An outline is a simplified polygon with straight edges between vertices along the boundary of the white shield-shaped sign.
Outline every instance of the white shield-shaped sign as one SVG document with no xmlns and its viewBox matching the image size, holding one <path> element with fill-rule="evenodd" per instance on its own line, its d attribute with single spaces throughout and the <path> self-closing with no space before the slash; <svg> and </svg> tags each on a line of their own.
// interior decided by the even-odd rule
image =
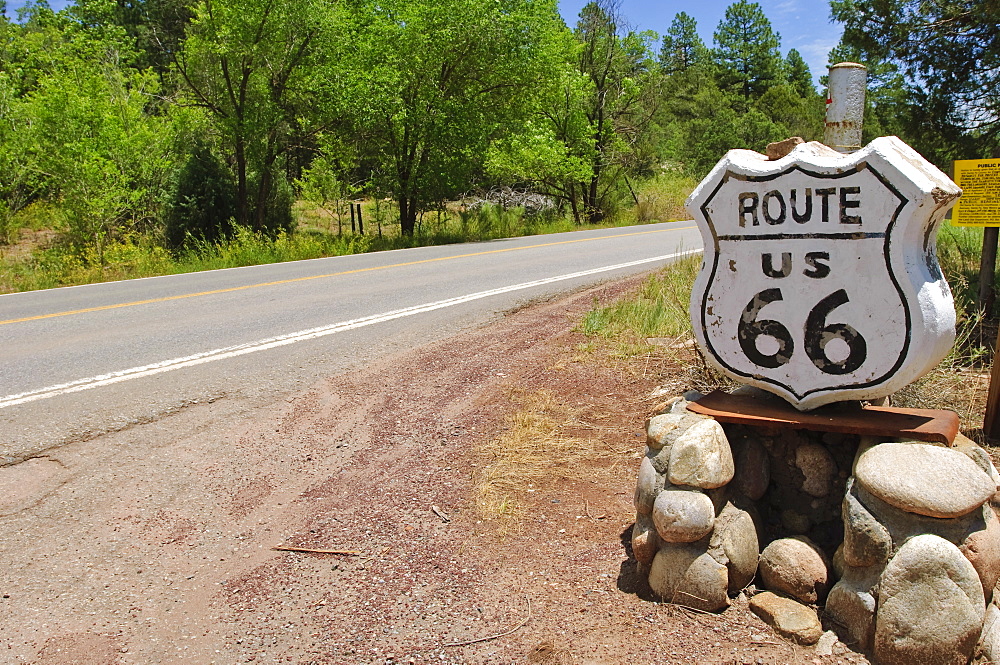
<svg viewBox="0 0 1000 665">
<path fill-rule="evenodd" d="M 702 351 L 721 371 L 738 381 L 774 392 L 803 410 L 840 400 L 878 398 L 895 392 L 931 369 L 947 354 L 954 340 L 955 313 L 951 294 L 937 264 L 935 237 L 940 221 L 961 191 L 950 179 L 896 137 L 885 137 L 848 156 L 816 143 L 805 143 L 775 162 L 753 151 L 731 150 L 687 200 L 688 209 L 697 221 L 704 239 L 705 260 L 692 295 L 691 320 Z"/>
</svg>

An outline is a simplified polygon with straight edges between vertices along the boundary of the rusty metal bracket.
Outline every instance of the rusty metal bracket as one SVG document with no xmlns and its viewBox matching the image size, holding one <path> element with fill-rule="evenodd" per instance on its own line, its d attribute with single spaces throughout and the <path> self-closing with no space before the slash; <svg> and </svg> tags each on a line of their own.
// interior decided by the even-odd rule
<svg viewBox="0 0 1000 665">
<path fill-rule="evenodd" d="M 733 395 L 717 390 L 687 405 L 689 411 L 712 417 L 721 422 L 758 426 L 767 429 L 796 429 L 899 438 L 952 445 L 959 431 L 960 423 L 957 413 L 947 410 L 913 409 L 866 406 L 862 408 L 843 404 L 832 404 L 803 413 L 788 404 L 741 395 Z"/>
</svg>

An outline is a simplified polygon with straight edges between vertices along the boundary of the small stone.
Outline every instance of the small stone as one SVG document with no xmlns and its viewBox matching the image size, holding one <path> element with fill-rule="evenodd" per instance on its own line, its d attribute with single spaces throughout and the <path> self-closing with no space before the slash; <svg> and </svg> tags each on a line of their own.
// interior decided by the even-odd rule
<svg viewBox="0 0 1000 665">
<path fill-rule="evenodd" d="M 858 458 L 855 468 L 856 481 L 873 495 L 900 510 L 930 517 L 953 518 L 965 515 L 986 503 L 997 490 L 993 480 L 967 456 L 954 449 L 919 443 L 883 443 L 869 449 Z"/>
<path fill-rule="evenodd" d="M 668 435 L 680 426 L 686 417 L 682 414 L 671 413 L 667 413 L 651 417 L 646 424 L 647 444 L 652 450 L 660 450 L 668 441 Z"/>
<path fill-rule="evenodd" d="M 759 559 L 759 546 L 756 528 L 750 514 L 728 502 L 715 521 L 708 551 L 720 562 L 727 566 L 729 579 L 728 593 L 736 594 L 749 585 L 756 573 Z"/>
<path fill-rule="evenodd" d="M 638 515 L 632 530 L 632 551 L 637 561 L 642 565 L 647 566 L 651 565 L 652 561 L 662 542 L 649 515 Z"/>
<path fill-rule="evenodd" d="M 727 568 L 713 559 L 703 548 L 689 544 L 665 544 L 655 556 L 649 575 L 649 587 L 662 599 L 667 602 L 705 611 L 714 612 L 723 609 L 729 605 Z"/>
<path fill-rule="evenodd" d="M 732 480 L 734 473 L 734 465 L 731 449 L 721 424 L 712 419 L 704 419 L 694 424 L 678 437 L 671 447 L 668 480 L 675 485 L 684 485 L 707 489 L 720 487 Z"/>
<path fill-rule="evenodd" d="M 735 468 L 733 483 L 736 489 L 753 501 L 759 500 L 766 493 L 770 480 L 770 464 L 765 448 L 755 439 L 749 439 L 740 449 L 734 460 Z"/>
<path fill-rule="evenodd" d="M 1000 578 L 1000 522 L 991 507 L 987 506 L 982 510 L 985 521 L 985 528 L 972 533 L 960 544 L 960 549 L 963 554 L 972 564 L 980 578 L 987 602 L 992 601 L 993 591 Z"/>
<path fill-rule="evenodd" d="M 922 534 L 906 541 L 886 567 L 880 580 L 874 649 L 875 658 L 880 665 L 911 665 L 915 663 L 933 663 L 937 665 L 965 665 L 971 658 L 982 630 L 985 611 L 985 602 L 982 587 L 976 571 L 955 545 L 934 534 Z"/>
<path fill-rule="evenodd" d="M 760 574 L 766 588 L 785 594 L 806 604 L 815 604 L 824 598 L 829 587 L 829 565 L 818 547 L 804 537 L 778 539 L 769 544 L 761 554 L 759 565 Z"/>
<path fill-rule="evenodd" d="M 801 535 L 807 533 L 812 526 L 808 516 L 791 509 L 786 509 L 781 512 L 781 519 L 782 525 L 787 532 L 792 534 Z"/>
<path fill-rule="evenodd" d="M 834 584 L 826 600 L 825 612 L 847 631 L 846 639 L 848 643 L 855 644 L 863 650 L 870 649 L 875 637 L 875 597 L 861 585 L 854 584 L 850 579 L 845 578 Z"/>
<path fill-rule="evenodd" d="M 668 445 L 659 450 L 647 447 L 646 457 L 651 463 L 656 473 L 665 475 L 669 469 L 670 447 Z"/>
<path fill-rule="evenodd" d="M 796 146 L 805 142 L 801 137 L 792 137 L 779 142 L 768 143 L 766 147 L 766 153 L 769 161 L 774 161 L 780 159 L 788 155 Z"/>
<path fill-rule="evenodd" d="M 782 597 L 770 592 L 763 592 L 754 596 L 750 601 L 750 609 L 759 617 L 783 637 L 802 645 L 811 645 L 817 643 L 824 632 L 816 612 L 812 609 L 794 600 Z"/>
<path fill-rule="evenodd" d="M 638 515 L 649 515 L 652 511 L 654 501 L 663 489 L 665 484 L 665 475 L 656 472 L 651 460 L 647 457 L 640 463 L 634 500 L 635 507 Z"/>
<path fill-rule="evenodd" d="M 844 546 L 842 542 L 835 551 L 831 561 L 831 569 L 833 572 L 833 577 L 836 579 L 843 577 L 847 565 L 844 561 L 844 553 L 843 555 Z"/>
<path fill-rule="evenodd" d="M 887 528 L 878 521 L 858 499 L 854 491 L 853 482 L 849 482 L 848 489 L 842 504 L 842 517 L 844 525 L 843 560 L 846 565 L 857 567 L 865 567 L 886 563 L 891 555 L 892 547 L 892 538 Z"/>
<path fill-rule="evenodd" d="M 829 592 L 825 606 L 825 611 L 835 622 L 846 630 L 846 641 L 863 650 L 870 649 L 874 639 L 876 602 L 871 589 L 877 580 L 877 572 L 864 569 L 847 569 L 842 577 Z"/>
<path fill-rule="evenodd" d="M 833 646 L 837 643 L 838 639 L 837 635 L 832 631 L 825 631 L 816 643 L 815 652 L 817 656 L 828 656 L 833 655 Z"/>
<path fill-rule="evenodd" d="M 836 465 L 832 457 L 825 447 L 819 444 L 811 442 L 806 442 L 797 447 L 795 453 L 795 465 L 800 470 L 804 477 L 801 490 L 813 497 L 825 497 L 830 493 L 832 486 L 832 481 L 836 473 Z"/>
<path fill-rule="evenodd" d="M 980 638 L 980 647 L 984 656 L 988 662 L 993 663 L 1000 662 L 1000 610 L 996 605 L 990 604 L 986 610 L 985 621 Z"/>
<path fill-rule="evenodd" d="M 672 543 L 694 542 L 706 536 L 713 528 L 715 512 L 711 499 L 701 492 L 668 486 L 665 490 L 658 495 L 653 505 L 652 519 L 658 533 L 664 541 Z"/>
</svg>

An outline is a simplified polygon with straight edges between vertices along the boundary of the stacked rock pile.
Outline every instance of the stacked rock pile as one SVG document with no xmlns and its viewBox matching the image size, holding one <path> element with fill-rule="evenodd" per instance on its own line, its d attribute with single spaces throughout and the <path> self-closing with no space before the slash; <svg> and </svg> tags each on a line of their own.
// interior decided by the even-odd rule
<svg viewBox="0 0 1000 665">
<path fill-rule="evenodd" d="M 825 603 L 825 616 L 845 641 L 865 651 L 880 665 L 968 662 L 980 642 L 988 658 L 1000 657 L 1000 610 L 990 602 L 1000 575 L 1000 524 L 990 503 L 1000 488 L 1000 477 L 985 451 L 960 435 L 955 447 L 791 430 L 766 432 L 746 426 L 725 425 L 687 410 L 687 400 L 677 397 L 647 423 L 647 453 L 640 466 L 635 496 L 637 516 L 632 536 L 633 553 L 653 592 L 666 601 L 707 611 L 721 611 L 753 581 L 769 591 L 752 596 L 750 608 L 786 637 L 804 644 L 814 644 L 823 633 L 817 610 Z"/>
<path fill-rule="evenodd" d="M 825 611 L 863 648 L 871 650 L 879 663 L 965 663 L 972 655 L 983 630 L 987 603 L 1000 576 L 1000 524 L 990 503 L 1000 484 L 1000 477 L 985 451 L 961 436 L 954 448 L 917 443 L 868 443 L 861 448 L 843 502 L 844 540 L 834 560 L 841 577 L 830 592 Z"/>
</svg>

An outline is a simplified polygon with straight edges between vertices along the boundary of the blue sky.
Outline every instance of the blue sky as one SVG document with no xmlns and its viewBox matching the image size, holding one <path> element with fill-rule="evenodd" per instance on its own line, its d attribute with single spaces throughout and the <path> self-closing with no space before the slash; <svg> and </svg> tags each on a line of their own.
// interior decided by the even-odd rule
<svg viewBox="0 0 1000 665">
<path fill-rule="evenodd" d="M 831 22 L 829 16 L 829 4 L 824 0 L 757 0 L 776 32 L 780 33 L 782 54 L 794 47 L 803 55 L 815 79 L 826 73 L 827 54 L 839 41 L 842 30 L 839 25 Z M 663 36 L 677 12 L 684 11 L 696 19 L 701 37 L 708 46 L 712 46 L 712 36 L 732 0 L 700 0 L 696 2 L 671 2 L 663 0 L 622 0 L 620 11 L 634 30 L 652 30 Z M 560 12 L 569 26 L 574 26 L 580 10 L 588 0 L 559 0 Z M 60 9 L 68 4 L 68 0 L 49 0 L 53 9 Z M 11 12 L 23 3 L 18 0 L 7 0 Z"/>
<path fill-rule="evenodd" d="M 775 31 L 781 36 L 781 50 L 784 55 L 791 48 L 797 49 L 806 61 L 815 79 L 826 73 L 828 52 L 839 42 L 842 31 L 841 25 L 831 22 L 829 4 L 824 0 L 757 0 Z M 662 36 L 668 29 L 675 15 L 683 10 L 697 21 L 699 34 L 708 46 L 713 46 L 713 33 L 724 16 L 726 8 L 736 0 L 700 0 L 696 2 L 671 2 L 664 0 L 621 0 L 620 11 L 634 30 L 653 30 Z M 568 25 L 575 26 L 579 12 L 588 0 L 559 0 L 560 12 Z"/>
</svg>

